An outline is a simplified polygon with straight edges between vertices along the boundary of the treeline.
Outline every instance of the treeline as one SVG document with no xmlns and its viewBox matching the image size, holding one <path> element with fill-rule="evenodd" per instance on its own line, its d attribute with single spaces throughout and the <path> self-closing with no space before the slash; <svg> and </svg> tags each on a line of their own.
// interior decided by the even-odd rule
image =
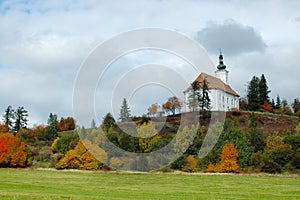
<svg viewBox="0 0 300 200">
<path fill-rule="evenodd" d="M 240 101 L 240 110 L 253 111 L 267 112 L 279 114 L 295 115 L 300 116 L 300 105 L 299 98 L 296 98 L 289 104 L 287 100 L 285 99 L 281 100 L 279 95 L 277 95 L 276 99 L 270 99 L 269 95 L 270 91 L 266 79 L 263 73 L 260 78 L 255 76 L 254 75 L 247 87 L 247 92 L 246 97 L 241 98 Z"/>
<path fill-rule="evenodd" d="M 100 148 L 103 137 L 98 133 L 103 132 L 111 143 L 129 152 L 148 153 L 162 148 L 175 138 L 175 144 L 173 148 L 181 155 L 177 160 L 162 169 L 163 171 L 180 170 L 190 172 L 202 171 L 207 172 L 266 172 L 270 173 L 289 172 L 297 172 L 300 168 L 300 122 L 294 131 L 275 132 L 267 135 L 259 128 L 256 116 L 253 112 L 248 122 L 233 112 L 223 125 L 216 121 L 207 132 L 207 127 L 200 124 L 196 126 L 185 126 L 179 130 L 176 119 L 180 120 L 180 115 L 171 118 L 176 121 L 167 121 L 164 129 L 157 130 L 157 123 L 145 116 L 136 121 L 126 121 L 117 123 L 109 112 L 104 118 L 102 124 L 98 127 L 93 123 L 94 128 L 89 129 L 81 128 L 81 140 L 75 128 L 75 120 L 69 117 L 58 121 L 56 115 L 51 113 L 46 126 L 39 125 L 32 128 L 21 128 L 17 131 L 10 131 L 6 124 L 0 125 L 0 167 L 53 167 L 57 169 L 79 169 L 96 170 L 103 169 L 107 170 L 120 168 L 125 165 L 132 170 L 148 171 L 154 167 L 158 168 L 162 167 L 158 161 L 149 159 L 145 156 L 139 157 L 135 160 L 129 160 L 125 163 L 115 152 L 106 152 Z M 214 148 L 208 155 L 201 159 L 197 156 L 207 134 L 223 128 Z M 189 138 L 194 131 L 196 134 L 191 145 L 185 150 L 181 147 L 187 144 Z M 122 130 L 122 125 L 140 137 L 134 137 Z M 241 123 L 249 125 L 246 131 L 240 129 Z"/>
</svg>

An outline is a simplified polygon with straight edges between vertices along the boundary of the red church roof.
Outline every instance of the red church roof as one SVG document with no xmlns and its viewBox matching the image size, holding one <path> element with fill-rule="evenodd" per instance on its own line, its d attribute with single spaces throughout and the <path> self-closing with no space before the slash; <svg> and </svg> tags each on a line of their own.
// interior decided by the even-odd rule
<svg viewBox="0 0 300 200">
<path fill-rule="evenodd" d="M 209 89 L 219 89 L 224 91 L 235 96 L 239 96 L 236 91 L 233 90 L 229 85 L 224 83 L 221 79 L 215 77 L 207 74 L 206 73 L 202 73 L 195 79 L 200 82 L 200 87 L 202 87 L 204 80 L 204 78 L 206 78 L 208 85 Z M 188 91 L 189 90 L 193 88 L 190 85 L 184 92 Z"/>
</svg>

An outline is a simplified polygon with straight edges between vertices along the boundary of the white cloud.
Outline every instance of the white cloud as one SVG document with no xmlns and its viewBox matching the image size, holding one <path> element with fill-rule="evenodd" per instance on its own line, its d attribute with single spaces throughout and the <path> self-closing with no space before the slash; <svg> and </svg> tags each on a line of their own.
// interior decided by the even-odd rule
<svg viewBox="0 0 300 200">
<path fill-rule="evenodd" d="M 230 79 L 233 87 L 243 94 L 244 84 L 254 75 L 260 76 L 263 72 L 268 79 L 273 95 L 279 94 L 284 98 L 290 100 L 299 96 L 299 68 L 297 68 L 297 56 L 299 52 L 300 36 L 299 15 L 300 1 L 285 2 L 281 1 L 256 1 L 242 2 L 233 0 L 229 1 L 206 2 L 190 0 L 185 1 L 175 0 L 155 1 L 141 0 L 99 1 L 95 0 L 83 1 L 54 1 L 1 1 L 0 6 L 0 90 L 1 94 L 0 105 L 1 113 L 7 105 L 23 106 L 29 110 L 31 124 L 36 122 L 45 123 L 50 112 L 63 116 L 72 115 L 72 98 L 73 84 L 80 65 L 92 49 L 99 43 L 121 32 L 143 27 L 159 27 L 177 30 L 195 38 L 198 31 L 206 35 L 202 41 L 204 45 L 211 53 L 211 59 L 217 64 L 217 54 L 220 46 L 223 50 L 226 63 L 230 71 Z M 159 59 L 160 63 L 175 66 L 178 71 L 187 73 L 193 80 L 196 76 L 186 71 L 186 65 L 171 57 Z M 149 56 L 141 55 L 131 57 L 135 62 L 123 60 L 123 65 L 134 65 L 148 63 L 152 58 L 157 59 L 157 55 Z M 235 23 L 222 23 L 227 19 L 233 19 Z M 114 80 L 116 72 L 111 72 L 111 80 Z M 142 105 L 141 98 L 134 98 L 138 100 L 138 105 Z M 207 22 L 215 22 L 208 27 Z M 224 33 L 219 34 L 218 30 L 225 31 Z"/>
</svg>

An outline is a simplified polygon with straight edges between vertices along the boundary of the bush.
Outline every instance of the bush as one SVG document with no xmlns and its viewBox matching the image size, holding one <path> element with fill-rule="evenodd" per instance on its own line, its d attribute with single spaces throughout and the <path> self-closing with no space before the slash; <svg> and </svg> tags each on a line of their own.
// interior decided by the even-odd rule
<svg viewBox="0 0 300 200">
<path fill-rule="evenodd" d="M 261 165 L 261 170 L 262 172 L 271 173 L 279 173 L 281 172 L 281 168 L 280 165 L 275 162 L 271 160 L 268 160 L 264 161 Z"/>
</svg>

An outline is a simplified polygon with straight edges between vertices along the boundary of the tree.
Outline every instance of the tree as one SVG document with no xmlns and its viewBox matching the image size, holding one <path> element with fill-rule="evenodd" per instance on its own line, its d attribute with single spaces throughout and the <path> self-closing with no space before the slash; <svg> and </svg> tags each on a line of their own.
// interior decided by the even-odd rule
<svg viewBox="0 0 300 200">
<path fill-rule="evenodd" d="M 15 114 L 15 124 L 14 129 L 15 131 L 19 131 L 20 128 L 26 128 L 28 120 L 28 111 L 25 110 L 24 107 L 18 107 L 17 111 L 16 109 L 14 116 Z"/>
<path fill-rule="evenodd" d="M 264 75 L 265 74 L 262 74 L 259 82 L 258 87 L 259 97 L 260 105 L 263 105 L 265 102 L 270 103 L 269 95 L 270 91 L 268 87 L 266 79 Z"/>
<path fill-rule="evenodd" d="M 270 160 L 278 164 L 282 167 L 290 161 L 292 157 L 293 153 L 292 146 L 289 144 L 285 144 L 282 137 L 275 135 L 270 135 L 272 136 L 268 136 L 266 146 L 264 150 L 264 154 L 265 160 Z"/>
<path fill-rule="evenodd" d="M 285 114 L 291 115 L 292 113 L 291 109 L 287 101 L 287 100 L 284 99 L 282 102 L 282 112 Z"/>
<path fill-rule="evenodd" d="M 5 114 L 3 116 L 4 120 L 4 124 L 8 126 L 10 130 L 14 127 L 11 126 L 13 126 L 13 122 L 14 118 L 15 117 L 13 108 L 9 105 L 5 111 Z"/>
<path fill-rule="evenodd" d="M 101 127 L 103 131 L 108 132 L 108 131 L 110 128 L 115 126 L 116 125 L 116 121 L 115 120 L 111 114 L 112 113 L 107 113 L 103 120 L 103 122 L 101 126 Z"/>
<path fill-rule="evenodd" d="M 30 152 L 27 147 L 26 147 L 24 142 L 21 142 L 19 138 L 15 137 L 12 133 L 3 133 L 5 134 L 0 134 L 0 167 L 25 167 L 30 165 L 31 163 L 31 156 Z"/>
<path fill-rule="evenodd" d="M 233 143 L 228 143 L 230 144 L 225 145 L 220 156 L 220 162 L 218 162 L 215 166 L 211 164 L 208 166 L 208 170 L 207 171 L 217 172 L 226 173 L 236 173 L 240 172 L 240 168 L 237 161 L 238 155 L 238 150 L 235 148 Z"/>
<path fill-rule="evenodd" d="M 95 129 L 96 128 L 97 128 L 95 120 L 93 119 L 91 123 L 91 128 Z"/>
<path fill-rule="evenodd" d="M 201 95 L 200 91 L 201 87 L 200 86 L 200 82 L 196 80 L 192 83 L 191 82 L 191 87 L 192 89 L 188 98 L 188 104 L 189 108 L 193 111 L 197 111 L 197 110 L 199 106 L 199 100 L 201 99 Z"/>
<path fill-rule="evenodd" d="M 63 119 L 65 118 L 61 118 L 61 120 L 57 123 L 58 129 L 59 131 L 63 131 L 74 130 L 75 128 L 76 127 L 74 118 L 70 117 L 66 117 L 68 118 Z"/>
<path fill-rule="evenodd" d="M 46 136 L 46 139 L 50 140 L 54 140 L 58 135 L 58 126 L 57 115 L 55 114 L 50 113 L 47 123 L 48 123 L 48 127 L 47 125 L 45 132 Z"/>
<path fill-rule="evenodd" d="M 281 107 L 281 101 L 279 95 L 277 95 L 276 100 L 275 108 L 278 109 L 282 108 Z"/>
<path fill-rule="evenodd" d="M 155 116 L 158 112 L 158 107 L 159 107 L 157 103 L 153 104 L 148 108 L 148 114 L 151 116 Z"/>
<path fill-rule="evenodd" d="M 182 104 L 178 97 L 174 96 L 172 97 L 170 97 L 166 103 L 162 105 L 163 109 L 167 111 L 167 112 L 171 112 L 173 116 L 174 114 L 175 116 L 176 111 L 179 112 L 180 112 L 182 105 Z"/>
<path fill-rule="evenodd" d="M 211 106 L 210 108 L 211 101 L 209 97 L 209 86 L 206 78 L 204 78 L 202 85 L 202 93 L 199 100 L 200 104 L 200 107 L 202 111 L 205 110 L 210 110 Z"/>
<path fill-rule="evenodd" d="M 300 110 L 300 103 L 298 98 L 294 99 L 294 102 L 292 103 L 292 107 L 295 114 L 296 113 Z"/>
<path fill-rule="evenodd" d="M 124 121 L 131 117 L 130 110 L 130 109 L 127 102 L 126 98 L 124 98 L 122 104 L 120 111 L 120 114 L 119 119 L 122 121 Z"/>
<path fill-rule="evenodd" d="M 197 170 L 197 166 L 196 161 L 194 157 L 195 156 L 189 155 L 186 159 L 186 161 L 182 167 L 182 170 L 188 172 L 196 172 Z"/>
<path fill-rule="evenodd" d="M 151 152 L 155 146 L 158 142 L 160 138 L 160 136 L 158 135 L 154 125 L 152 122 L 147 123 L 149 124 L 145 123 L 138 128 L 137 130 L 139 138 L 138 140 L 139 142 L 139 148 L 141 152 L 146 153 Z"/>
<path fill-rule="evenodd" d="M 258 77 L 254 76 L 253 77 L 248 86 L 247 98 L 248 100 L 248 107 L 250 111 L 258 111 L 260 107 L 259 87 L 259 85 L 260 79 Z"/>
<path fill-rule="evenodd" d="M 252 113 L 250 118 L 249 129 L 247 133 L 247 137 L 249 141 L 254 148 L 254 152 L 257 152 L 262 150 L 266 147 L 265 146 L 264 138 L 262 130 L 258 128 L 257 119 L 254 113 Z"/>
</svg>

